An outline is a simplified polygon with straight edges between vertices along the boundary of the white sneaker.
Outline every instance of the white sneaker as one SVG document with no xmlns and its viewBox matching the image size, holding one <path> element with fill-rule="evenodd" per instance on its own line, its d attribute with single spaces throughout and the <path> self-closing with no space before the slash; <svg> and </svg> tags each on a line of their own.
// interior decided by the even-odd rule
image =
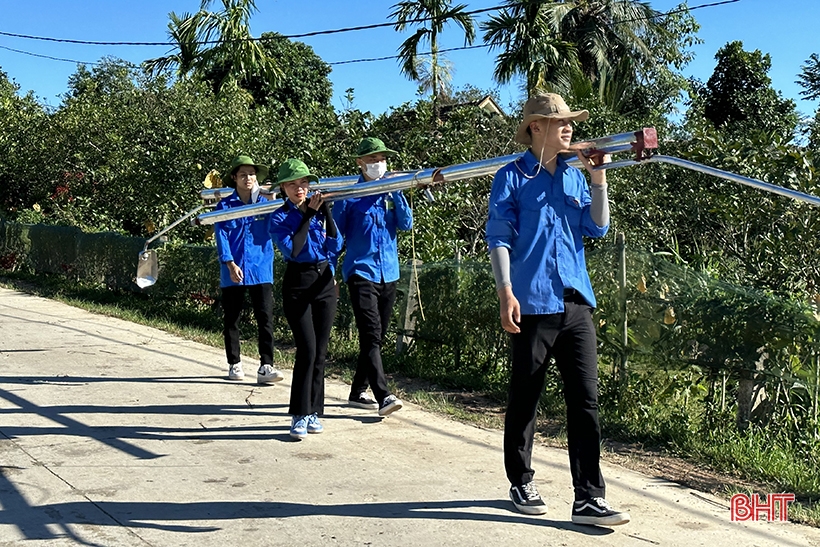
<svg viewBox="0 0 820 547">
<path fill-rule="evenodd" d="M 275 383 L 284 379 L 284 375 L 279 370 L 268 364 L 265 364 L 260 366 L 257 372 L 257 384 L 264 384 Z"/>
<path fill-rule="evenodd" d="M 241 363 L 229 364 L 229 369 L 228 378 L 229 380 L 240 381 L 244 379 L 244 373 L 243 368 Z"/>
</svg>

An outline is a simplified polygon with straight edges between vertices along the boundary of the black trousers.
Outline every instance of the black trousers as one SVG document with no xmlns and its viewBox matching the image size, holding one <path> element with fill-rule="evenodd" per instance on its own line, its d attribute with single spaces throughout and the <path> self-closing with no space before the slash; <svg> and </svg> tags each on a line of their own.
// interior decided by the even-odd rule
<svg viewBox="0 0 820 547">
<path fill-rule="evenodd" d="M 328 344 L 337 304 L 333 274 L 327 262 L 316 264 L 308 264 L 288 262 L 283 281 L 283 311 L 294 337 L 296 352 L 291 391 L 289 410 L 290 415 L 308 415 L 313 413 L 322 414 L 324 407 L 324 373 Z"/>
<path fill-rule="evenodd" d="M 240 350 L 240 337 L 239 322 L 243 306 L 246 289 L 249 294 L 258 330 L 258 348 L 261 364 L 273 364 L 273 299 L 272 295 L 273 285 L 267 283 L 256 285 L 222 287 L 222 305 L 224 313 L 223 324 L 223 334 L 226 357 L 229 364 L 239 363 L 241 359 Z"/>
<path fill-rule="evenodd" d="M 523 315 L 520 323 L 521 333 L 512 335 L 513 357 L 508 407 L 505 419 L 504 444 L 505 469 L 511 485 L 519 485 L 532 481 L 534 474 L 531 464 L 537 405 L 544 387 L 546 367 L 553 356 L 564 383 L 564 393 L 567 409 L 567 432 L 570 467 L 576 500 L 605 496 L 605 484 L 600 471 L 600 428 L 598 418 L 598 397 L 596 336 L 591 314 L 591 307 L 578 297 L 578 301 L 566 301 L 564 313 L 544 315 Z"/>
<path fill-rule="evenodd" d="M 396 282 L 382 283 L 375 283 L 357 275 L 351 275 L 347 281 L 359 337 L 359 353 L 356 370 L 351 387 L 351 396 L 354 397 L 364 392 L 370 385 L 376 399 L 380 402 L 390 394 L 384 373 L 381 355 L 382 343 L 387 332 L 396 298 Z"/>
</svg>

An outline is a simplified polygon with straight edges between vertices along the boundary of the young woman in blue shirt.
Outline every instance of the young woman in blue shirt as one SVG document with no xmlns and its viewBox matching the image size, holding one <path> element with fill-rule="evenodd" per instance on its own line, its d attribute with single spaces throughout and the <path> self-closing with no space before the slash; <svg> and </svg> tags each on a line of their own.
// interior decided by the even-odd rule
<svg viewBox="0 0 820 547">
<path fill-rule="evenodd" d="M 321 433 L 324 429 L 320 420 L 324 407 L 324 370 L 328 344 L 337 304 L 334 275 L 334 265 L 344 242 L 319 191 L 307 198 L 310 182 L 318 182 L 318 177 L 310 172 L 307 166 L 299 159 L 289 159 L 279 168 L 277 180 L 286 199 L 284 204 L 272 214 L 271 234 L 286 263 L 282 292 L 284 314 L 293 334 L 296 350 L 289 409 L 292 418 L 290 436 L 298 440 L 304 439 L 309 434 Z"/>
</svg>

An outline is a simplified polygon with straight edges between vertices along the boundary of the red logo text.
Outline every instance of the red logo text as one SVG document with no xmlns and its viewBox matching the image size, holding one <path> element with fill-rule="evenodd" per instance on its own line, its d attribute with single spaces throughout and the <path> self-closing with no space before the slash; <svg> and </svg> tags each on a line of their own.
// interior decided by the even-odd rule
<svg viewBox="0 0 820 547">
<path fill-rule="evenodd" d="M 795 501 L 795 495 L 790 493 L 780 493 L 778 494 L 768 494 L 765 498 L 761 498 L 754 494 L 750 496 L 743 494 L 736 494 L 731 497 L 731 521 L 758 521 L 761 514 L 765 516 L 765 520 L 770 522 L 775 521 L 788 521 L 788 503 Z"/>
</svg>

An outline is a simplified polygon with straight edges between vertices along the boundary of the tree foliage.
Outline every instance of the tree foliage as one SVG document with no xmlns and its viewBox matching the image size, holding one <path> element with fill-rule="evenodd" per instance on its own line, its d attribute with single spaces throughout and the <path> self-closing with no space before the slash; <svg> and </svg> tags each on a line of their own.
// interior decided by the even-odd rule
<svg viewBox="0 0 820 547">
<path fill-rule="evenodd" d="M 202 0 L 199 12 L 177 16 L 173 11 L 169 15 L 169 35 L 176 45 L 175 51 L 166 56 L 146 61 L 145 66 L 153 72 L 162 71 L 175 66 L 180 76 L 194 75 L 209 82 L 216 94 L 229 85 L 236 86 L 242 79 L 260 75 L 272 85 L 281 75 L 281 66 L 277 59 L 271 56 L 250 33 L 250 18 L 257 10 L 255 0 L 220 0 L 223 10 L 213 12 L 207 10 L 214 0 Z"/>
<path fill-rule="evenodd" d="M 717 65 L 703 90 L 703 113 L 716 127 L 735 133 L 751 131 L 762 131 L 783 136 L 793 136 L 798 120 L 793 101 L 783 99 L 780 93 L 771 87 L 771 80 L 768 75 L 771 65 L 770 56 L 757 50 L 750 52 L 744 51 L 742 42 L 736 41 L 725 44 L 716 54 Z"/>
<path fill-rule="evenodd" d="M 693 29 L 678 24 L 689 15 L 674 15 L 668 23 L 659 18 L 660 14 L 646 3 L 633 0 L 572 0 L 549 2 L 541 0 L 507 0 L 507 7 L 482 25 L 485 41 L 499 51 L 494 76 L 499 83 L 506 83 L 519 74 L 525 78 L 527 92 L 531 94 L 537 90 L 556 92 L 565 95 L 596 94 L 614 108 L 624 107 L 620 104 L 633 88 L 646 83 L 646 74 L 660 74 L 672 67 L 679 69 L 687 56 L 682 47 L 689 41 Z"/>
<path fill-rule="evenodd" d="M 41 183 L 38 173 L 48 156 L 41 155 L 41 148 L 29 145 L 36 142 L 43 131 L 48 119 L 48 114 L 31 93 L 22 97 L 18 96 L 19 86 L 8 78 L 5 72 L 0 69 L 0 208 L 0 214 L 15 214 L 21 209 L 32 203 L 32 199 L 40 190 Z"/>
<path fill-rule="evenodd" d="M 800 94 L 808 100 L 820 99 L 820 56 L 816 53 L 812 53 L 805 64 L 801 66 L 801 73 L 798 77 L 797 83 L 801 85 L 804 89 Z"/>
<path fill-rule="evenodd" d="M 473 43 L 475 36 L 475 29 L 472 16 L 466 13 L 466 4 L 453 5 L 451 0 L 404 0 L 394 5 L 390 18 L 396 21 L 395 30 L 402 31 L 411 26 L 418 26 L 418 30 L 399 46 L 399 59 L 402 74 L 413 80 L 421 82 L 430 89 L 434 103 L 448 88 L 451 73 L 450 65 L 444 62 L 439 50 L 439 36 L 448 23 L 453 22 L 462 29 L 465 37 L 465 45 Z M 429 44 L 430 50 L 429 60 L 425 62 L 424 58 L 419 51 L 424 43 Z"/>
<path fill-rule="evenodd" d="M 277 33 L 267 32 L 261 35 L 260 40 L 263 48 L 268 56 L 277 60 L 281 67 L 281 77 L 275 80 L 267 79 L 263 74 L 251 73 L 240 80 L 239 85 L 250 92 L 256 104 L 276 106 L 285 114 L 308 111 L 312 108 L 331 108 L 332 84 L 328 78 L 332 68 L 318 56 L 311 47 L 301 42 L 290 40 Z"/>
</svg>

